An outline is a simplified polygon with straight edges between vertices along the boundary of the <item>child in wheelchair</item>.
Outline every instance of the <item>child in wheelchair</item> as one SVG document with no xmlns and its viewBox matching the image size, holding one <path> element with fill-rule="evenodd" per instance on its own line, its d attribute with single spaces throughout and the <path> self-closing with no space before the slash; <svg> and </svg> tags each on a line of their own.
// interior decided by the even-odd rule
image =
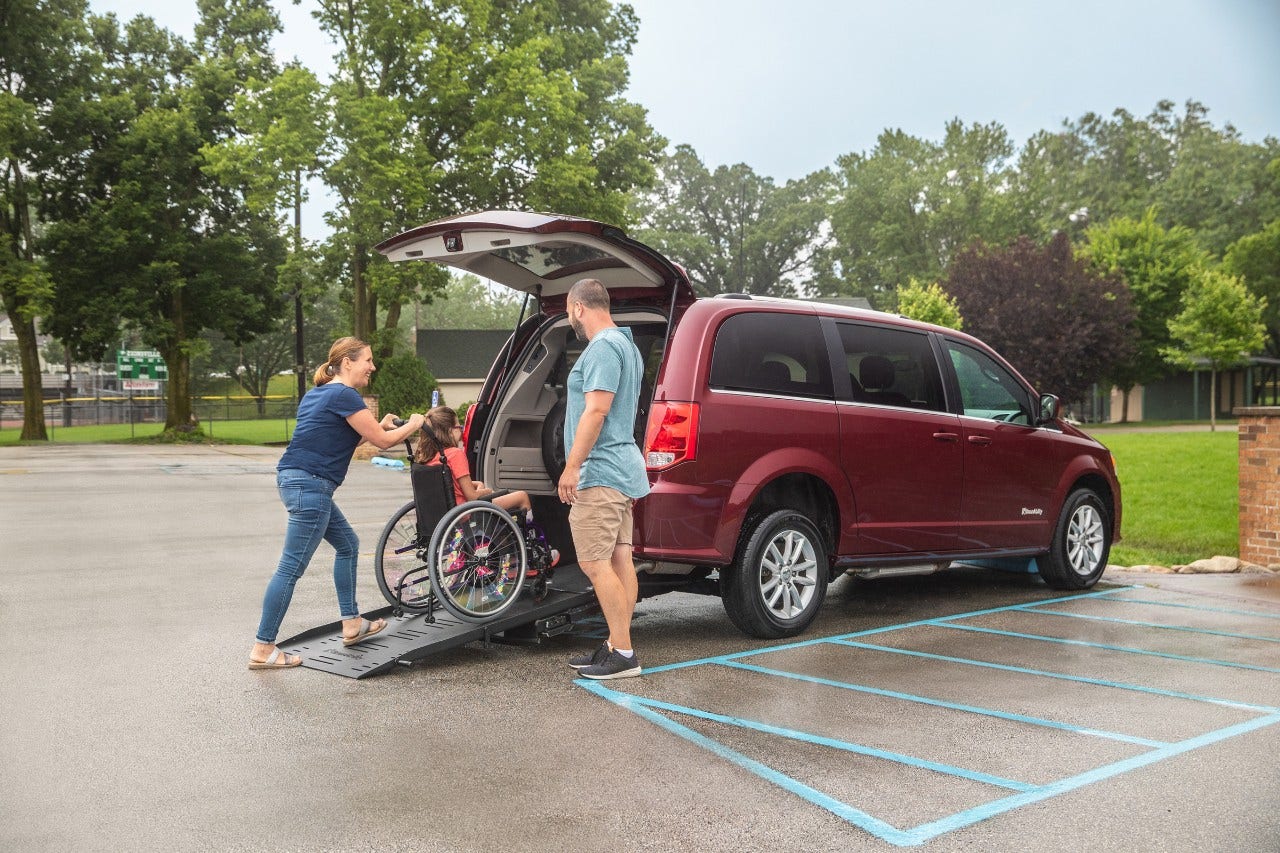
<svg viewBox="0 0 1280 853">
<path fill-rule="evenodd" d="M 427 412 L 421 435 L 414 450 L 414 461 L 420 464 L 431 464 L 442 456 L 452 475 L 455 504 L 478 500 L 488 501 L 505 510 L 528 532 L 530 544 L 546 548 L 547 569 L 554 566 L 559 562 L 559 552 L 547 545 L 544 530 L 534 521 L 531 502 L 526 491 L 492 490 L 483 483 L 472 479 L 464 450 L 459 445 L 463 434 L 455 411 L 447 406 L 436 406 Z M 529 573 L 537 574 L 536 561 Z"/>
</svg>

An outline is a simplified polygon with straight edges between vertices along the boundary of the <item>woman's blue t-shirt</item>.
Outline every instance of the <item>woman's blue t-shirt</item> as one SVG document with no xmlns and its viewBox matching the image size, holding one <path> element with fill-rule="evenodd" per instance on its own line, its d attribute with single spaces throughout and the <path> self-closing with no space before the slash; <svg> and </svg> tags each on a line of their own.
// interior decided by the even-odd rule
<svg viewBox="0 0 1280 853">
<path fill-rule="evenodd" d="M 340 485 L 345 478 L 353 452 L 362 439 L 345 419 L 367 406 L 358 391 L 339 382 L 332 381 L 306 392 L 298 407 L 297 424 L 291 440 L 276 469 L 300 469 Z"/>
</svg>

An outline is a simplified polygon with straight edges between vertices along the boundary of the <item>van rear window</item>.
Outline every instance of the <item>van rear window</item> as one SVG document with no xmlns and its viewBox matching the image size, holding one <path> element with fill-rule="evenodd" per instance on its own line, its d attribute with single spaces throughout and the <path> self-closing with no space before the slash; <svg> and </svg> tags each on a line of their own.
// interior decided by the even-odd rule
<svg viewBox="0 0 1280 853">
<path fill-rule="evenodd" d="M 623 262 L 611 255 L 586 245 L 565 241 L 549 241 L 538 245 L 513 247 L 495 250 L 491 254 L 518 266 L 543 279 L 553 279 L 597 269 L 626 266 Z"/>
<path fill-rule="evenodd" d="M 816 316 L 770 312 L 734 314 L 722 324 L 715 339 L 709 383 L 713 388 L 809 398 L 832 399 L 833 393 L 829 358 L 819 320 Z"/>
</svg>

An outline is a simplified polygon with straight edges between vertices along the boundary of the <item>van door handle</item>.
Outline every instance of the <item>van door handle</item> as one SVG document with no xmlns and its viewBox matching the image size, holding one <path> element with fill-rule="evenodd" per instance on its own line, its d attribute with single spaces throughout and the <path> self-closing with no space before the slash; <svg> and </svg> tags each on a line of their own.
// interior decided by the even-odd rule
<svg viewBox="0 0 1280 853">
<path fill-rule="evenodd" d="M 967 439 L 969 443 L 981 446 L 987 446 L 991 444 L 993 440 L 989 437 L 984 435 L 970 435 Z"/>
<path fill-rule="evenodd" d="M 956 442 L 959 438 L 959 434 L 948 432 L 935 432 L 932 437 L 936 440 L 947 442 Z"/>
</svg>

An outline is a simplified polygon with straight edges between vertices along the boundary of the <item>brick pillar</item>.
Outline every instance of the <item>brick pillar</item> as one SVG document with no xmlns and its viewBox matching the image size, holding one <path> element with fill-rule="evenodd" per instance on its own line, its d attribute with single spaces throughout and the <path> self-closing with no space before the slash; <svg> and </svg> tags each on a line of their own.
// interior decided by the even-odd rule
<svg viewBox="0 0 1280 853">
<path fill-rule="evenodd" d="M 1244 562 L 1265 566 L 1280 565 L 1280 407 L 1238 407 L 1233 412 L 1239 419 L 1239 557 Z"/>
</svg>

